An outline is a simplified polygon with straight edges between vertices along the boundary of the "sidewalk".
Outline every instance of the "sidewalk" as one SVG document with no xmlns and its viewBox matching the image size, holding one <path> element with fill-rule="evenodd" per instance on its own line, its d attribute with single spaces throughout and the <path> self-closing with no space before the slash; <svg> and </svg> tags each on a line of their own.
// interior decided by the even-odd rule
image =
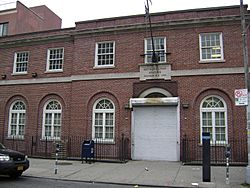
<svg viewBox="0 0 250 188">
<path fill-rule="evenodd" d="M 179 162 L 148 161 L 130 161 L 126 163 L 110 163 L 96 162 L 91 164 L 81 163 L 81 161 L 59 161 L 58 169 L 58 173 L 55 175 L 55 160 L 39 159 L 30 158 L 30 168 L 22 174 L 25 176 L 48 178 L 66 180 L 90 182 L 123 184 L 134 185 L 160 186 L 189 187 L 196 187 L 229 188 L 229 187 L 236 188 L 244 188 L 240 185 L 245 182 L 245 167 L 230 167 L 230 183 L 228 186 L 225 182 L 225 167 L 211 167 L 211 183 L 202 183 L 202 166 L 184 166 Z"/>
</svg>

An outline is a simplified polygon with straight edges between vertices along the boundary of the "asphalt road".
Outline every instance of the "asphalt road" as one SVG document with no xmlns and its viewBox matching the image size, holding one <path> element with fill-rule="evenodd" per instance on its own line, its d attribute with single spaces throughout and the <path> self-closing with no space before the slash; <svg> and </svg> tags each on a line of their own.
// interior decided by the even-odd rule
<svg viewBox="0 0 250 188">
<path fill-rule="evenodd" d="M 16 179 L 12 179 L 8 177 L 2 176 L 0 176 L 0 187 L 3 188 L 51 188 L 70 188 L 68 187 L 77 188 L 129 188 L 133 187 L 132 188 L 135 186 L 118 185 L 108 184 L 90 183 L 71 181 L 66 181 L 50 179 L 38 178 L 34 178 L 22 176 L 22 177 Z"/>
</svg>

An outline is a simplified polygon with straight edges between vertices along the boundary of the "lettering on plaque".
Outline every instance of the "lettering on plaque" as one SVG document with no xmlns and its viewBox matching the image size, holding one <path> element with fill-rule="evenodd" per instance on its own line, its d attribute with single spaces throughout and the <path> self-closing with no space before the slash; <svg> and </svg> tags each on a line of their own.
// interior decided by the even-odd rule
<svg viewBox="0 0 250 188">
<path fill-rule="evenodd" d="M 163 63 L 165 64 L 144 64 L 140 66 L 140 80 L 157 79 L 163 79 L 168 80 L 166 79 L 171 79 L 170 70 L 171 72 L 171 65 L 169 64 Z"/>
</svg>

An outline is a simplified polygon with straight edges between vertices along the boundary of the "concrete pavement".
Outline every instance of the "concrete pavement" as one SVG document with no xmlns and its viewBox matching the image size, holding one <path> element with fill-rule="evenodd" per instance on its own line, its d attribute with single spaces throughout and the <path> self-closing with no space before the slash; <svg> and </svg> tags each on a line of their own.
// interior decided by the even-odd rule
<svg viewBox="0 0 250 188">
<path fill-rule="evenodd" d="M 42 159 L 30 158 L 30 168 L 22 174 L 26 176 L 48 178 L 64 180 L 105 183 L 124 184 L 133 186 L 138 185 L 143 185 L 151 187 L 159 186 L 166 187 L 196 187 L 229 188 L 244 188 L 240 185 L 245 182 L 245 167 L 230 167 L 230 184 L 225 184 L 225 175 L 226 167 L 211 167 L 211 183 L 206 183 L 202 182 L 202 166 L 184 166 L 179 162 L 149 161 L 129 161 L 126 163 L 112 163 L 96 162 L 91 164 L 81 163 L 81 161 L 58 161 L 59 164 L 57 174 L 55 174 L 55 160 Z"/>
</svg>

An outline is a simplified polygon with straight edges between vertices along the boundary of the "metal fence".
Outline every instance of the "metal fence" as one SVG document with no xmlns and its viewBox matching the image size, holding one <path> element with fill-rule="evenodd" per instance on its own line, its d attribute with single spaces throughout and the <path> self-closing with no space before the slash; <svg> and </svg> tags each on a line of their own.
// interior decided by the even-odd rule
<svg viewBox="0 0 250 188">
<path fill-rule="evenodd" d="M 233 165 L 247 165 L 248 160 L 247 141 L 245 138 L 243 139 L 234 139 L 228 140 L 228 143 L 221 143 L 216 142 L 212 144 L 211 145 L 210 149 L 211 159 L 211 164 L 214 165 L 225 165 L 226 163 L 225 150 L 226 145 L 230 143 L 231 151 L 231 155 L 229 159 L 230 164 Z M 182 153 L 181 157 L 184 164 L 202 164 L 202 144 L 201 144 L 199 139 L 195 138 L 192 139 L 185 137 L 182 140 Z"/>
<path fill-rule="evenodd" d="M 14 137 L 6 139 L 1 139 L 2 142 L 7 148 L 16 150 L 22 152 L 31 157 L 50 158 L 54 158 L 56 150 L 56 144 L 59 144 L 60 149 L 58 155 L 59 158 L 64 159 L 81 159 L 82 144 L 86 140 L 92 140 L 89 138 L 78 136 L 63 137 L 59 140 L 51 140 L 47 138 L 43 139 L 39 137 L 35 136 L 25 136 L 24 139 L 18 139 Z M 129 139 L 122 135 L 121 137 L 116 139 L 114 142 L 108 142 L 103 139 L 96 139 L 94 143 L 94 160 L 99 161 L 97 160 L 104 161 L 113 161 L 124 162 L 129 159 L 130 154 L 129 151 Z"/>
</svg>

